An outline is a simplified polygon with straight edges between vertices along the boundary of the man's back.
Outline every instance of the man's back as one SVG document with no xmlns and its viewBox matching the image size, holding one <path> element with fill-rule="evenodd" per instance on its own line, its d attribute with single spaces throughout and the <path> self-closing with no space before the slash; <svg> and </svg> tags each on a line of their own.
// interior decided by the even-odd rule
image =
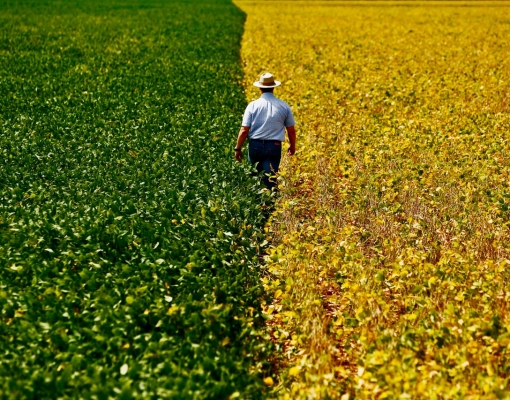
<svg viewBox="0 0 510 400">
<path fill-rule="evenodd" d="M 250 103 L 246 109 L 243 119 L 242 126 L 250 127 L 249 139 L 272 140 L 283 142 L 285 139 L 285 133 L 284 128 L 295 124 L 290 107 L 283 101 L 275 97 L 273 93 L 262 93 L 260 98 Z"/>
</svg>

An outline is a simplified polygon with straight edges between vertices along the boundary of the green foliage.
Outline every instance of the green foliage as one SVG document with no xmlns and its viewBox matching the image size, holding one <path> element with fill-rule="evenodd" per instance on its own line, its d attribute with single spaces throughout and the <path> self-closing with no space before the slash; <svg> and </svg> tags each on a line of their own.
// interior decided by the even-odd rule
<svg viewBox="0 0 510 400">
<path fill-rule="evenodd" d="M 87 1 L 6 2 L 0 4 L 0 234 L 0 398 L 195 398 L 260 397 L 264 386 L 261 376 L 267 349 L 260 331 L 260 284 L 257 264 L 263 221 L 258 210 L 257 185 L 244 166 L 232 162 L 231 149 L 245 102 L 240 84 L 239 46 L 245 15 L 227 0 L 181 1 L 91 0 Z"/>
</svg>

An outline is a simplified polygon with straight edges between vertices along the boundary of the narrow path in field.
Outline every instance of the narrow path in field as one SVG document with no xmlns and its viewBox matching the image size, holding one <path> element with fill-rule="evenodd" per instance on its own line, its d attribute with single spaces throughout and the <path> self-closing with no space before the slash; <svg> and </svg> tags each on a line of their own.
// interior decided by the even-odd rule
<svg viewBox="0 0 510 400">
<path fill-rule="evenodd" d="M 298 155 L 285 161 L 282 173 L 282 192 L 270 231 L 274 247 L 267 259 L 270 276 L 265 279 L 266 288 L 275 298 L 266 307 L 269 330 L 280 351 L 277 395 L 283 398 L 360 397 L 461 398 L 483 396 L 490 398 L 507 394 L 508 352 L 508 279 L 510 199 L 509 176 L 510 41 L 508 5 L 501 3 L 473 3 L 471 8 L 448 3 L 441 8 L 418 2 L 401 7 L 386 3 L 235 1 L 248 14 L 242 46 L 247 100 L 259 96 L 252 83 L 261 72 L 270 71 L 284 83 L 275 93 L 293 107 L 298 129 Z"/>
</svg>

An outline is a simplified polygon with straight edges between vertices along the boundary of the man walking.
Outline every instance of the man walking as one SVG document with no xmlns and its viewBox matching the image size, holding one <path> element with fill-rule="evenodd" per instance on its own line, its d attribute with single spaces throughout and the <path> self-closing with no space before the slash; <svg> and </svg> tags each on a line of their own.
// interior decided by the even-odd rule
<svg viewBox="0 0 510 400">
<path fill-rule="evenodd" d="M 250 162 L 256 166 L 258 172 L 264 171 L 263 182 L 268 189 L 272 190 L 276 185 L 275 179 L 270 177 L 278 172 L 281 156 L 281 148 L 285 138 L 285 129 L 286 129 L 290 144 L 287 154 L 294 155 L 296 138 L 294 117 L 288 104 L 274 96 L 273 89 L 282 83 L 275 80 L 273 75 L 269 73 L 263 73 L 258 81 L 254 82 L 254 86 L 260 88 L 261 97 L 247 106 L 244 114 L 235 149 L 235 158 L 239 163 L 242 159 L 242 147 L 246 139 L 249 139 L 248 157 Z"/>
</svg>

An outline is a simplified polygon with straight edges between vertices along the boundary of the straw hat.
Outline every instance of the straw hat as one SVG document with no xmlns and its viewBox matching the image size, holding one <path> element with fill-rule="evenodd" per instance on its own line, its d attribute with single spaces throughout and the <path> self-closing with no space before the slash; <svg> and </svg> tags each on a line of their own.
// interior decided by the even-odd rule
<svg viewBox="0 0 510 400">
<path fill-rule="evenodd" d="M 254 82 L 254 86 L 261 88 L 273 88 L 278 86 L 281 85 L 281 82 L 274 79 L 274 77 L 271 73 L 267 72 L 261 75 L 258 81 Z"/>
</svg>

